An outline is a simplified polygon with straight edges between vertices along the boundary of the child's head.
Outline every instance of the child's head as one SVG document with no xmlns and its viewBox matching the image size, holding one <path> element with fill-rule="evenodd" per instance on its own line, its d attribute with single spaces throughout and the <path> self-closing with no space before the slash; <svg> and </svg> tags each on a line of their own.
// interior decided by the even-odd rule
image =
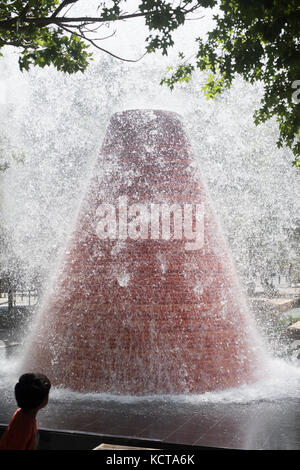
<svg viewBox="0 0 300 470">
<path fill-rule="evenodd" d="M 37 373 L 26 373 L 20 377 L 18 382 L 15 386 L 15 397 L 18 405 L 20 409 L 27 410 L 41 408 L 47 404 L 49 392 L 51 387 L 51 384 L 49 380 L 45 375 Z"/>
</svg>

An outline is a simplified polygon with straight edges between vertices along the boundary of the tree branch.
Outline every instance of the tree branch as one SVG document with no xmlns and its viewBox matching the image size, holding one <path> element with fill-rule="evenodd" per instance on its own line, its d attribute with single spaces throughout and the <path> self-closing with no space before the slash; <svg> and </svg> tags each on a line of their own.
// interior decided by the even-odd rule
<svg viewBox="0 0 300 470">
<path fill-rule="evenodd" d="M 137 62 L 141 60 L 147 53 L 146 51 L 140 58 L 136 59 L 126 59 L 116 55 L 108 50 L 103 48 L 99 46 L 91 39 L 86 37 L 85 35 L 71 30 L 65 26 L 61 25 L 62 29 L 87 41 L 91 44 L 96 48 L 105 53 L 119 60 L 127 62 Z M 102 38 L 98 39 L 96 40 L 102 40 Z"/>
<path fill-rule="evenodd" d="M 60 12 L 63 8 L 64 9 L 67 5 L 76 3 L 79 0 L 63 0 L 62 2 L 54 12 L 52 15 L 52 18 L 56 17 Z"/>
<path fill-rule="evenodd" d="M 45 18 L 26 18 L 22 21 L 25 23 L 35 25 L 39 27 L 44 27 L 49 25 L 54 24 L 58 26 L 65 23 L 107 23 L 111 21 L 117 21 L 126 20 L 132 18 L 142 17 L 147 15 L 147 13 L 137 13 L 133 14 L 129 14 L 120 16 L 117 18 L 112 20 L 104 19 L 100 17 L 72 17 L 74 18 L 66 17 L 53 17 L 53 16 Z M 20 21 L 20 17 L 15 17 L 7 20 L 0 21 L 0 29 L 9 29 L 14 26 Z"/>
</svg>

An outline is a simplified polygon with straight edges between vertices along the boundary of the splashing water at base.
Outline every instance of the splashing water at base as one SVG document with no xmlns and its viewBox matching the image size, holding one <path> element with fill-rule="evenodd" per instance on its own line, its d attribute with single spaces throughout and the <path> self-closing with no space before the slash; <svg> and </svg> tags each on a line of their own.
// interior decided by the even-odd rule
<svg viewBox="0 0 300 470">
<path fill-rule="evenodd" d="M 57 388 L 53 387 L 51 390 L 50 402 L 55 404 L 55 402 L 88 402 L 96 406 L 102 402 L 113 401 L 126 404 L 131 403 L 159 401 L 160 402 L 190 403 L 196 405 L 215 403 L 221 404 L 224 403 L 247 404 L 253 402 L 275 402 L 297 398 L 299 398 L 300 392 L 300 364 L 294 364 L 287 360 L 269 358 L 268 363 L 268 371 L 265 377 L 252 384 L 244 384 L 240 386 L 220 391 L 208 392 L 201 394 L 177 395 L 150 395 L 146 396 L 114 395 L 107 393 L 80 393 L 64 388 Z M 7 359 L 2 358 L 0 362 L 0 390 L 2 403 L 11 403 L 14 399 L 13 393 L 14 386 L 18 378 L 19 363 L 20 359 L 15 358 Z"/>
</svg>

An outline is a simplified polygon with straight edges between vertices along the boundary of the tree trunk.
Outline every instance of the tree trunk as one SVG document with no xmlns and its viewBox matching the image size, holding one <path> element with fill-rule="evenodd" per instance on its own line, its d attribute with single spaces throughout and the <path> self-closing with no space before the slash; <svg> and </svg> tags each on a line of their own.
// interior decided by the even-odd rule
<svg viewBox="0 0 300 470">
<path fill-rule="evenodd" d="M 13 308 L 13 290 L 10 284 L 9 283 L 8 294 L 8 315 L 10 316 L 12 314 Z"/>
</svg>

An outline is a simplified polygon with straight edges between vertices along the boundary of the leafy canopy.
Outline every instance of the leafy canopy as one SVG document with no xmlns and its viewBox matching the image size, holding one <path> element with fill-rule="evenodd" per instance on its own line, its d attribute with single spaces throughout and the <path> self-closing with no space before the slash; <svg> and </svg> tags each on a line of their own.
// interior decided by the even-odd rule
<svg viewBox="0 0 300 470">
<path fill-rule="evenodd" d="M 0 0 L 0 55 L 2 46 L 9 45 L 19 48 L 19 65 L 21 70 L 27 70 L 33 65 L 42 67 L 52 64 L 60 71 L 71 73 L 85 70 L 92 59 L 91 45 L 115 57 L 119 57 L 102 47 L 104 37 L 98 37 L 99 29 L 111 23 L 143 17 L 149 32 L 146 42 L 146 53 L 158 51 L 165 55 L 174 44 L 173 32 L 186 22 L 192 12 L 218 7 L 218 12 L 214 17 L 215 23 L 205 39 L 195 38 L 198 50 L 196 56 L 187 62 L 183 53 L 180 54 L 180 64 L 176 67 L 169 67 L 169 74 L 161 81 L 172 89 L 176 84 L 189 81 L 196 69 L 207 73 L 207 80 L 203 90 L 208 98 L 214 98 L 231 85 L 236 75 L 240 75 L 247 81 L 251 83 L 258 81 L 264 84 L 264 94 L 260 107 L 255 113 L 254 120 L 257 125 L 273 117 L 278 120 L 280 135 L 277 143 L 279 147 L 286 145 L 292 149 L 295 157 L 294 164 L 300 167 L 300 144 L 299 140 L 300 128 L 300 75 L 299 42 L 300 6 L 298 0 L 183 0 L 179 1 L 139 0 L 137 8 L 131 12 L 125 12 L 121 9 L 127 7 L 133 2 L 117 0 L 101 1 L 94 16 L 72 16 L 72 9 L 79 0 Z M 122 60 L 136 61 L 131 59 Z"/>
<path fill-rule="evenodd" d="M 264 95 L 261 101 L 261 107 L 255 112 L 254 119 L 256 124 L 262 123 L 275 116 L 279 124 L 280 135 L 277 144 L 279 148 L 285 144 L 292 149 L 295 157 L 293 165 L 300 166 L 300 92 L 296 90 L 300 88 L 300 5 L 298 0 L 222 0 L 218 2 L 220 12 L 214 16 L 215 26 L 208 34 L 207 39 L 196 38 L 198 45 L 198 51 L 194 61 L 185 61 L 182 53 L 181 63 L 176 69 L 172 68 L 170 76 L 164 78 L 161 82 L 167 84 L 172 88 L 178 83 L 190 80 L 195 69 L 207 72 L 207 80 L 203 90 L 208 98 L 214 98 L 230 86 L 237 74 L 241 75 L 245 80 L 251 83 L 258 81 L 263 83 L 264 89 Z"/>
</svg>

